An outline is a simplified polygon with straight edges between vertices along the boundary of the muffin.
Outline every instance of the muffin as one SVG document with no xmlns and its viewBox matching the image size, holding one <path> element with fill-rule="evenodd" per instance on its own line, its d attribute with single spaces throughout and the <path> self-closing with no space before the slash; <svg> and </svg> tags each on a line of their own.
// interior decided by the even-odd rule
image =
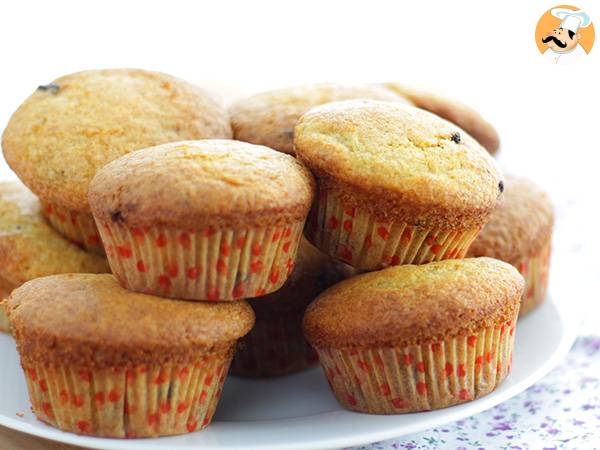
<svg viewBox="0 0 600 450">
<path fill-rule="evenodd" d="M 42 200 L 45 215 L 54 228 L 74 242 L 98 253 L 104 253 L 87 201 L 88 186 L 96 171 L 109 162 L 131 151 L 168 142 L 190 139 L 217 138 L 230 138 L 232 134 L 227 113 L 204 91 L 190 84 L 165 74 L 133 69 L 111 69 L 80 72 L 59 78 L 51 83 L 39 87 L 13 114 L 2 137 L 2 146 L 6 160 L 19 177 Z"/>
<path fill-rule="evenodd" d="M 357 276 L 336 285 L 324 292 L 307 309 L 304 320 L 304 330 L 309 341 L 316 349 L 327 378 L 336 397 L 343 407 L 354 411 L 377 414 L 395 414 L 443 408 L 478 398 L 494 390 L 510 372 L 515 327 L 524 281 L 516 269 L 508 264 L 489 258 L 470 258 L 461 260 L 450 260 L 421 265 L 403 265 Z"/>
<path fill-rule="evenodd" d="M 302 116 L 295 129 L 296 156 L 307 164 L 317 178 L 318 194 L 307 225 L 306 234 L 309 240 L 324 252 L 362 270 L 375 270 L 392 265 L 428 263 L 435 260 L 462 258 L 495 207 L 503 190 L 503 179 L 493 159 L 475 140 L 454 125 L 426 111 L 399 103 L 358 100 L 332 103 L 314 108 Z"/>
<path fill-rule="evenodd" d="M 535 308 L 545 299 L 548 280 L 553 224 L 553 208 L 549 196 L 534 183 L 524 178 L 509 176 L 506 180 L 506 190 L 503 200 L 469 250 L 469 256 L 486 256 L 496 258 L 511 264 L 516 267 L 525 279 L 525 289 L 520 310 L 521 316 Z"/>
<path fill-rule="evenodd" d="M 306 308 L 322 291 L 351 274 L 352 269 L 333 260 L 319 251 L 306 240 L 301 239 L 295 267 L 287 281 L 281 289 L 267 296 L 248 300 L 256 315 L 256 323 L 253 329 L 241 339 L 230 369 L 231 374 L 250 377 L 267 377 L 283 375 L 301 371 L 317 364 L 318 358 L 313 348 L 307 343 L 302 330 L 302 319 Z"/>
<path fill-rule="evenodd" d="M 408 102 L 405 98 L 399 96 L 380 86 L 365 85 L 312 84 L 265 92 L 240 100 L 230 108 L 231 122 L 235 139 L 252 143 L 264 145 L 287 154 L 294 154 L 293 137 L 295 124 L 303 113 L 316 106 L 335 101 L 355 99 L 370 99 L 374 100 Z"/>
<path fill-rule="evenodd" d="M 41 213 L 39 201 L 29 190 L 17 182 L 0 182 L 0 299 L 7 298 L 11 291 L 25 282 L 43 276 L 64 273 L 100 273 L 109 272 L 109 267 L 106 258 L 85 251 L 65 239 L 46 223 Z M 8 331 L 8 323 L 0 306 L 0 331 Z"/>
<path fill-rule="evenodd" d="M 476 111 L 470 107 L 456 100 L 442 97 L 431 92 L 415 89 L 396 83 L 385 83 L 384 86 L 393 92 L 397 94 L 405 97 L 416 106 L 433 113 L 455 124 L 464 130 L 480 143 L 492 155 L 496 153 L 499 147 L 500 143 L 499 135 L 493 126 L 489 123 Z"/>
<path fill-rule="evenodd" d="M 253 312 L 247 303 L 205 303 L 167 300 L 124 290 L 112 275 L 68 274 L 40 278 L 28 282 L 11 293 L 6 306 L 23 368 L 34 413 L 42 421 L 66 431 L 104 437 L 146 437 L 179 434 L 201 429 L 209 424 L 217 404 L 237 339 L 249 331 L 254 321 Z"/>
<path fill-rule="evenodd" d="M 308 170 L 293 157 L 264 147 L 230 140 L 206 140 L 172 143 L 138 151 L 112 162 L 99 171 L 90 186 L 89 201 L 103 241 L 112 270 L 125 288 L 161 296 L 197 300 L 233 300 L 264 295 L 279 289 L 291 273 L 305 220 L 314 195 L 314 181 Z"/>
<path fill-rule="evenodd" d="M 5 332 L 10 333 L 10 325 L 7 317 L 5 311 L 4 306 L 0 300 L 0 332 Z M 7 298 L 12 290 L 12 286 L 10 285 L 0 278 L 0 299 L 3 299 Z"/>
</svg>

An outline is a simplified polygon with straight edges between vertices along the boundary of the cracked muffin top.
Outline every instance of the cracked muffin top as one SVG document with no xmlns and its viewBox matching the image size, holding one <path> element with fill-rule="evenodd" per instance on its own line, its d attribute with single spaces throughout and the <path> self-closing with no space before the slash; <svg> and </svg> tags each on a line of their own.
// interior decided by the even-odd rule
<svg viewBox="0 0 600 450">
<path fill-rule="evenodd" d="M 135 69 L 110 69 L 79 72 L 58 78 L 48 85 L 40 86 L 13 114 L 2 137 L 2 147 L 7 162 L 25 184 L 44 201 L 58 204 L 76 211 L 89 212 L 87 193 L 89 183 L 97 171 L 107 163 L 131 151 L 173 141 L 212 138 L 230 138 L 232 134 L 227 113 L 215 100 L 204 91 L 186 82 L 165 74 Z"/>
<path fill-rule="evenodd" d="M 204 140 L 170 143 L 134 152 L 112 162 L 99 171 L 90 186 L 89 201 L 96 219 L 138 226 L 160 225 L 191 229 L 213 226 L 241 227 L 286 224 L 305 219 L 314 195 L 314 180 L 308 169 L 293 157 L 262 146 L 231 140 Z"/>
<path fill-rule="evenodd" d="M 313 107 L 335 101 L 354 99 L 370 99 L 374 100 L 408 102 L 404 98 L 393 93 L 382 87 L 373 85 L 345 85 L 324 83 L 299 86 L 264 92 L 240 100 L 230 107 L 231 122 L 235 139 L 263 145 L 288 154 L 294 154 L 293 138 L 295 125 L 301 115 Z"/>
<path fill-rule="evenodd" d="M 503 190 L 503 178 L 493 159 L 475 140 L 455 125 L 435 115 L 414 107 L 398 103 L 363 100 L 330 103 L 311 109 L 300 118 L 295 130 L 295 145 L 298 158 L 304 161 L 321 181 L 333 180 L 337 186 L 345 186 L 361 198 L 360 204 L 368 208 L 375 207 L 380 211 L 387 211 L 387 218 L 410 221 L 419 216 L 420 225 L 428 224 L 442 228 L 451 228 L 457 221 L 464 225 L 468 222 L 480 227 L 495 207 Z"/>
</svg>

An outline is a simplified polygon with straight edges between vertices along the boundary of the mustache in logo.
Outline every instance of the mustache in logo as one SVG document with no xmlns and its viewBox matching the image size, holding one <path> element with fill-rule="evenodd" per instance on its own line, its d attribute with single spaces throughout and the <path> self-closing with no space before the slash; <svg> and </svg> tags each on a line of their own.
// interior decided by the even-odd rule
<svg viewBox="0 0 600 450">
<path fill-rule="evenodd" d="M 560 48 L 564 48 L 568 45 L 566 43 L 561 41 L 557 38 L 554 36 L 548 36 L 542 39 L 542 41 L 543 43 L 547 43 L 551 41 L 552 41 Z"/>
</svg>

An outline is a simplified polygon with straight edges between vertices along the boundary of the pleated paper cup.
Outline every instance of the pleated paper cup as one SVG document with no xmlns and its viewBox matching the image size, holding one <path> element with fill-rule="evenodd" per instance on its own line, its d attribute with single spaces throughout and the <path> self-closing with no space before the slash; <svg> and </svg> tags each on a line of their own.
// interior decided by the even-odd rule
<svg viewBox="0 0 600 450">
<path fill-rule="evenodd" d="M 366 210 L 352 206 L 339 199 L 335 194 L 324 186 L 320 186 L 321 191 L 310 213 L 306 231 L 307 238 L 322 251 L 360 270 L 376 270 L 390 266 L 406 264 L 422 264 L 446 259 L 463 258 L 472 242 L 480 231 L 481 227 L 449 230 L 434 229 L 410 224 L 398 221 L 382 221 Z"/>
<path fill-rule="evenodd" d="M 304 223 L 300 221 L 286 225 L 239 230 L 206 228 L 198 230 L 184 230 L 161 227 L 130 228 L 118 223 L 108 221 L 98 223 L 111 269 L 122 285 L 130 290 L 166 297 L 195 300 L 214 300 L 227 301 L 262 296 L 278 289 L 282 286 L 292 271 Z"/>
<path fill-rule="evenodd" d="M 365 349 L 317 349 L 320 361 L 334 394 L 344 408 L 354 411 L 376 414 L 396 414 L 439 409 L 473 400 L 492 392 L 510 373 L 514 341 L 515 321 L 510 321 L 498 327 L 484 329 L 473 335 L 456 337 L 437 342 L 414 346 Z"/>
<path fill-rule="evenodd" d="M 302 331 L 302 319 L 304 310 L 281 313 L 274 313 L 268 317 L 257 316 L 254 328 L 245 336 L 239 340 L 238 347 L 231 366 L 230 374 L 248 377 L 265 377 L 278 376 L 298 372 L 318 364 L 318 358 L 316 352 L 307 342 Z"/>
<path fill-rule="evenodd" d="M 118 438 L 152 437 L 187 433 L 202 429 L 210 423 L 220 397 L 222 386 L 232 357 L 228 354 L 224 356 L 210 356 L 191 364 L 149 365 L 96 369 L 67 365 L 32 365 L 23 367 L 33 410 L 39 419 L 62 430 L 87 435 Z"/>
<path fill-rule="evenodd" d="M 53 203 L 41 201 L 43 214 L 54 229 L 74 243 L 90 251 L 101 255 L 105 254 L 101 239 L 93 217 L 91 213 L 85 213 L 69 209 Z"/>
<path fill-rule="evenodd" d="M 547 289 L 551 250 L 551 243 L 547 242 L 539 252 L 533 254 L 527 258 L 525 258 L 519 263 L 516 266 L 525 279 L 525 291 L 521 303 L 520 316 L 523 316 L 541 304 L 545 299 Z"/>
</svg>

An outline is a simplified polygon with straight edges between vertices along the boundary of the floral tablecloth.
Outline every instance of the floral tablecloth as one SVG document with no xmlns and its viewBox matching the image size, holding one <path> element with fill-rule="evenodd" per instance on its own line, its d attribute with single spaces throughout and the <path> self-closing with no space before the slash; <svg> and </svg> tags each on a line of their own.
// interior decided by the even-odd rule
<svg viewBox="0 0 600 450">
<path fill-rule="evenodd" d="M 600 337 L 579 337 L 565 361 L 539 382 L 521 394 L 487 411 L 453 423 L 404 438 L 382 442 L 357 448 L 361 450 L 416 449 L 454 449 L 458 450 L 501 449 L 587 449 L 600 448 Z"/>
</svg>

